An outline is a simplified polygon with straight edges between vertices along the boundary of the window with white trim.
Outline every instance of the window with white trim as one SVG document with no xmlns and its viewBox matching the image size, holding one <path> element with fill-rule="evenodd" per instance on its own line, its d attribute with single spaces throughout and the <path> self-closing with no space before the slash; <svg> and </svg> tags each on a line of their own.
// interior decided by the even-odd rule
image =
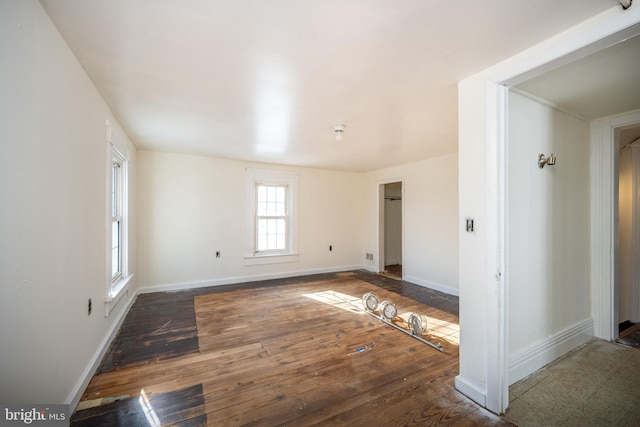
<svg viewBox="0 0 640 427">
<path fill-rule="evenodd" d="M 289 233 L 288 228 L 289 217 L 287 214 L 287 185 L 272 185 L 256 184 L 256 193 L 257 197 L 256 204 L 257 208 L 256 219 L 256 253 L 279 252 L 287 252 L 287 242 Z"/>
<path fill-rule="evenodd" d="M 110 244 L 111 291 L 117 291 L 118 284 L 127 276 L 126 263 L 127 234 L 126 232 L 127 226 L 126 222 L 127 218 L 126 194 L 127 184 L 127 160 L 114 148 L 112 148 L 111 169 L 111 186 L 110 203 L 111 221 Z"/>
<path fill-rule="evenodd" d="M 245 264 L 258 264 L 297 261 L 297 195 L 298 175 L 294 173 L 254 169 L 247 169 L 246 175 L 247 181 L 247 210 L 248 234 L 246 240 Z"/>
</svg>

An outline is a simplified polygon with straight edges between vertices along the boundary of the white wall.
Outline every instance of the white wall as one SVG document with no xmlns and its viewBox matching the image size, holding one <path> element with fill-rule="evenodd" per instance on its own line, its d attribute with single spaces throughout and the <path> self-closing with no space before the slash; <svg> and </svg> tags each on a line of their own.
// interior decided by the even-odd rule
<svg viewBox="0 0 640 427">
<path fill-rule="evenodd" d="M 71 403 L 103 343 L 128 303 L 126 297 L 117 305 L 109 318 L 104 317 L 103 302 L 106 295 L 107 183 L 107 154 L 105 138 L 106 119 L 115 122 L 104 102 L 38 2 L 34 0 L 7 0 L 0 3 L 0 108 L 1 148 L 4 161 L 0 173 L 0 269 L 2 276 L 0 291 L 0 403 Z M 130 211 L 134 220 L 130 227 L 131 255 L 129 262 L 132 272 L 136 272 L 135 211 L 135 147 L 130 145 L 132 181 Z M 93 314 L 87 315 L 88 298 L 93 300 Z"/>
<path fill-rule="evenodd" d="M 368 269 L 376 269 L 378 254 L 378 217 L 379 187 L 381 183 L 403 181 L 404 231 L 404 256 L 403 260 L 404 280 L 456 295 L 458 294 L 458 178 L 457 155 L 451 154 L 444 156 L 371 172 L 366 174 L 366 230 L 365 251 L 374 254 L 375 260 L 365 265 Z"/>
<path fill-rule="evenodd" d="M 506 301 L 510 284 L 505 277 L 504 251 L 505 231 L 503 214 L 505 183 L 504 159 L 505 131 L 509 124 L 506 112 L 505 84 L 512 85 L 545 72 L 569 60 L 579 58 L 603 46 L 604 42 L 637 22 L 639 9 L 622 10 L 615 4 L 609 10 L 459 82 L 458 91 L 460 222 L 466 217 L 476 218 L 476 233 L 460 233 L 460 373 L 456 379 L 456 388 L 477 402 L 495 412 L 503 412 L 508 406 L 508 323 L 506 314 L 510 311 Z M 584 333 L 594 332 L 593 324 L 582 329 Z"/>
<path fill-rule="evenodd" d="M 487 383 L 488 379 L 487 362 L 488 352 L 495 350 L 488 347 L 487 340 L 491 333 L 498 333 L 487 320 L 487 258 L 493 254 L 487 254 L 487 203 L 486 146 L 485 77 L 479 74 L 459 83 L 459 228 L 465 218 L 473 218 L 475 229 L 473 233 L 459 231 L 459 272 L 460 354 L 460 372 L 456 380 L 456 387 L 469 397 L 482 405 L 486 405 Z"/>
<path fill-rule="evenodd" d="M 508 337 L 510 358 L 523 355 L 565 330 L 590 319 L 590 291 L 589 190 L 590 186 L 589 141 L 589 123 L 511 91 L 509 98 L 509 112 L 507 218 L 507 266 L 509 273 L 509 332 Z M 510 373 L 509 383 L 513 383 L 551 361 L 544 357 L 537 363 L 533 361 L 518 371 Z M 537 159 L 541 153 L 547 156 L 554 152 L 557 158 L 557 165 L 538 168 Z M 552 359 L 569 350 L 564 348 L 554 355 L 554 348 L 546 348 Z"/>
<path fill-rule="evenodd" d="M 633 174 L 632 153 L 631 149 L 620 151 L 619 164 L 619 242 L 619 250 L 618 254 L 619 264 L 619 290 L 618 300 L 619 306 L 619 321 L 631 320 L 631 284 L 632 252 L 632 227 L 633 193 L 632 178 Z"/>
<path fill-rule="evenodd" d="M 170 288 L 212 285 L 300 274 L 358 268 L 363 262 L 363 174 L 306 168 L 260 164 L 206 157 L 144 151 L 137 154 L 139 159 L 140 253 L 140 287 Z M 264 265 L 244 266 L 244 241 L 247 230 L 246 217 L 245 171 L 247 167 L 292 171 L 299 173 L 299 262 Z M 216 250 L 221 252 L 221 258 L 215 258 Z"/>
</svg>

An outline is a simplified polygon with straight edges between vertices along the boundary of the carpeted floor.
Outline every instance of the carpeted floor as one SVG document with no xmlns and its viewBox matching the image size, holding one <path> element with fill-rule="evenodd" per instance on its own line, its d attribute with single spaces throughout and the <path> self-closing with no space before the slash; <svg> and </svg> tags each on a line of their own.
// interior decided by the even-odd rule
<svg viewBox="0 0 640 427">
<path fill-rule="evenodd" d="M 505 418 L 520 427 L 587 426 L 640 426 L 640 384 L 638 380 L 640 373 L 640 353 L 632 348 L 596 339 L 569 353 L 528 377 L 514 384 L 509 388 L 510 398 L 510 405 Z"/>
</svg>

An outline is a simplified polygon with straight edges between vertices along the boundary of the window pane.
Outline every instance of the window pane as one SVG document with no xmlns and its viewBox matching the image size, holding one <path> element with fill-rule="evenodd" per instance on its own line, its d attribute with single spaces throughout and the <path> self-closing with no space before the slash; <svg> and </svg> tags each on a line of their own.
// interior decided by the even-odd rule
<svg viewBox="0 0 640 427">
<path fill-rule="evenodd" d="M 112 179 L 111 196 L 112 216 L 116 216 L 118 211 L 117 200 L 117 185 L 118 169 L 117 164 L 112 164 Z"/>
<path fill-rule="evenodd" d="M 266 234 L 262 234 L 258 236 L 258 245 L 257 250 L 260 251 L 267 250 L 267 241 Z"/>
<path fill-rule="evenodd" d="M 286 213 L 287 199 L 287 185 L 256 185 L 256 251 L 275 250 L 282 250 L 286 249 L 287 235 L 288 232 L 287 227 Z"/>
<path fill-rule="evenodd" d="M 275 204 L 276 203 L 270 202 L 267 205 L 267 211 L 266 215 L 268 216 L 272 216 L 276 215 Z"/>
<path fill-rule="evenodd" d="M 120 221 L 117 220 L 112 223 L 112 248 L 115 248 L 120 247 L 121 234 L 120 231 Z"/>
<path fill-rule="evenodd" d="M 112 224 L 112 277 L 119 273 L 121 269 L 120 267 L 121 263 L 120 235 L 120 222 L 115 220 Z"/>
<path fill-rule="evenodd" d="M 259 216 L 263 216 L 267 215 L 267 203 L 265 202 L 258 202 L 257 211 L 257 215 Z"/>
<path fill-rule="evenodd" d="M 120 269 L 119 268 L 119 260 L 118 256 L 119 252 L 118 248 L 114 248 L 113 250 L 112 248 L 112 278 L 118 274 Z"/>
</svg>

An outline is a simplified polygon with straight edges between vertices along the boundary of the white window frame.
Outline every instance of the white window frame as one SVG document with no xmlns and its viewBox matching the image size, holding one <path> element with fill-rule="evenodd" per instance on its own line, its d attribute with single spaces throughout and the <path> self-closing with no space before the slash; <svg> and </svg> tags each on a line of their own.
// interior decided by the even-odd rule
<svg viewBox="0 0 640 427">
<path fill-rule="evenodd" d="M 106 256 L 105 317 L 108 317 L 113 308 L 128 291 L 128 286 L 133 276 L 129 271 L 128 254 L 129 239 L 128 226 L 128 213 L 129 162 L 126 148 L 126 140 L 107 122 L 107 164 L 106 170 L 107 174 L 106 185 Z M 120 243 L 119 247 L 120 267 L 118 274 L 112 274 L 113 223 L 116 219 L 120 222 Z M 114 217 L 113 177 L 112 170 L 114 164 L 119 164 L 119 170 L 115 200 L 117 212 Z"/>
<path fill-rule="evenodd" d="M 127 162 L 125 158 L 117 149 L 113 148 L 112 153 L 110 174 L 111 180 L 110 203 L 111 221 L 110 246 L 110 260 L 111 290 L 112 292 L 126 275 L 126 237 L 126 202 L 127 166 Z M 119 223 L 118 232 L 118 261 L 119 268 L 114 275 L 113 268 L 114 259 L 113 254 L 114 243 L 113 234 L 113 223 Z M 114 166 L 116 170 L 114 177 Z"/>
<path fill-rule="evenodd" d="M 292 262 L 298 261 L 298 249 L 297 245 L 298 235 L 298 221 L 297 217 L 298 207 L 298 186 L 299 178 L 296 173 L 280 171 L 248 168 L 246 172 L 246 184 L 247 206 L 246 226 L 247 232 L 245 243 L 245 265 L 253 265 L 277 263 Z M 275 250 L 257 251 L 257 224 L 258 220 L 257 209 L 257 186 L 278 186 L 285 187 L 286 197 L 286 250 Z"/>
</svg>

